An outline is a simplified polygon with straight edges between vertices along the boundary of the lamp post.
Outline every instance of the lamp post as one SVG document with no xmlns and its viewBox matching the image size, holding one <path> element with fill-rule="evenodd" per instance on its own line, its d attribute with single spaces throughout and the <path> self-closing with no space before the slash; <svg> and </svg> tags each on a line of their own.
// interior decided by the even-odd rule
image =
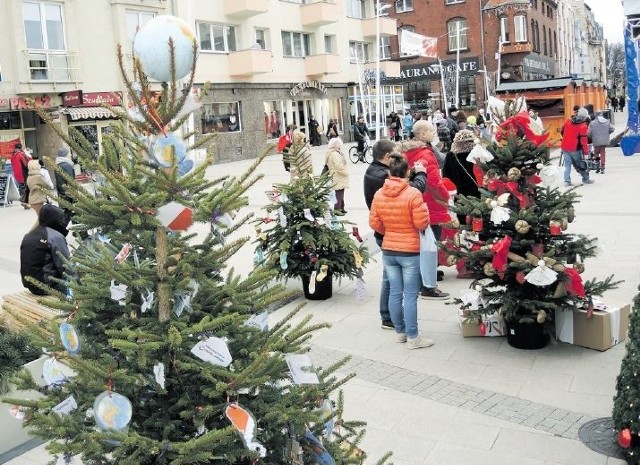
<svg viewBox="0 0 640 465">
<path fill-rule="evenodd" d="M 460 105 L 459 96 L 459 84 L 460 52 L 460 33 L 467 30 L 467 27 L 461 29 L 459 20 L 456 23 L 456 84 L 455 101 L 454 103 L 457 109 Z"/>
<path fill-rule="evenodd" d="M 384 11 L 386 11 L 391 6 L 383 3 L 379 0 L 377 0 L 375 5 L 376 9 L 376 82 L 376 118 L 375 125 L 376 123 L 375 135 L 376 141 L 380 140 L 380 127 L 379 123 L 380 119 L 381 101 L 380 76 L 381 59 L 380 52 L 380 17 Z"/>
</svg>

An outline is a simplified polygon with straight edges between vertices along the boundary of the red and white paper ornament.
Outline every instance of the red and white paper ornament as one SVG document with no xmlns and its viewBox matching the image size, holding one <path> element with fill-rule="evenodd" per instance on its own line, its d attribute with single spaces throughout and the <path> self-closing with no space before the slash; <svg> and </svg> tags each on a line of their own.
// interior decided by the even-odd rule
<svg viewBox="0 0 640 465">
<path fill-rule="evenodd" d="M 183 231 L 189 228 L 194 222 L 192 209 L 174 201 L 159 208 L 157 212 L 156 216 L 163 226 L 172 231 Z"/>
</svg>

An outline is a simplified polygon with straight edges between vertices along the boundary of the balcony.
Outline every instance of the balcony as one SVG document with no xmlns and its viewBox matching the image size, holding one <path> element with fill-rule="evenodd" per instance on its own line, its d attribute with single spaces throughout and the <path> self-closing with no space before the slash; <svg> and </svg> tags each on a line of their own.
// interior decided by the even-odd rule
<svg viewBox="0 0 640 465">
<path fill-rule="evenodd" d="M 272 55 L 270 50 L 256 49 L 249 49 L 229 53 L 229 74 L 232 76 L 251 76 L 257 74 L 272 72 Z"/>
<path fill-rule="evenodd" d="M 316 27 L 334 23 L 339 21 L 341 11 L 339 5 L 334 1 L 324 0 L 320 0 L 312 3 L 301 5 L 301 22 L 303 27 Z"/>
<path fill-rule="evenodd" d="M 383 17 L 379 17 L 380 27 L 380 37 L 391 36 L 397 36 L 397 20 L 393 18 Z M 362 25 L 363 37 L 368 38 L 376 38 L 376 24 L 377 18 L 370 18 L 362 21 Z"/>
<path fill-rule="evenodd" d="M 79 81 L 79 71 L 75 64 L 77 58 L 75 53 L 62 50 L 22 50 L 23 58 L 19 76 L 19 81 L 15 89 L 16 93 L 49 92 L 61 92 L 75 89 L 76 85 Z"/>
<path fill-rule="evenodd" d="M 336 74 L 342 72 L 341 58 L 339 55 L 327 54 L 320 54 L 316 55 L 310 55 L 305 57 L 305 74 L 308 76 L 317 76 L 329 74 Z"/>
<path fill-rule="evenodd" d="M 224 15 L 238 19 L 242 19 L 264 13 L 268 10 L 268 0 L 223 0 L 223 11 Z"/>
<path fill-rule="evenodd" d="M 387 78 L 396 78 L 400 77 L 400 62 L 394 61 L 380 61 L 380 67 L 381 75 L 383 75 Z"/>
</svg>

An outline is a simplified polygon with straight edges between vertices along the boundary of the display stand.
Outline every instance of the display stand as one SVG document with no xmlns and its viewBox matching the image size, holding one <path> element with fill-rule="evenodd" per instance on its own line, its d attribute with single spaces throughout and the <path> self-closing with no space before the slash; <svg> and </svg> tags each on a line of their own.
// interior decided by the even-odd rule
<svg viewBox="0 0 640 465">
<path fill-rule="evenodd" d="M 20 201 L 20 194 L 18 188 L 14 179 L 12 175 L 2 174 L 4 175 L 0 175 L 0 206 L 4 207 L 11 204 L 14 201 Z"/>
</svg>

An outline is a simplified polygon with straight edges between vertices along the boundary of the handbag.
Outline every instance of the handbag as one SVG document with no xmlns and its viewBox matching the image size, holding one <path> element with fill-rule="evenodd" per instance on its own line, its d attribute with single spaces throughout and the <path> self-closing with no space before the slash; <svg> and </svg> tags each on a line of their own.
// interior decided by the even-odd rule
<svg viewBox="0 0 640 465">
<path fill-rule="evenodd" d="M 430 226 L 424 231 L 419 232 L 420 240 L 420 267 L 422 282 L 425 287 L 433 288 L 437 287 L 437 272 L 438 250 L 436 238 Z"/>
<path fill-rule="evenodd" d="M 586 161 L 582 158 L 580 160 L 576 160 L 572 159 L 572 162 L 577 171 L 588 171 L 589 167 Z"/>
<path fill-rule="evenodd" d="M 329 130 L 329 135 L 330 137 L 334 137 L 337 136 L 335 129 L 332 126 Z"/>
<path fill-rule="evenodd" d="M 325 166 L 324 164 L 321 174 L 324 174 L 329 172 L 329 168 L 327 164 L 325 162 Z"/>
</svg>

